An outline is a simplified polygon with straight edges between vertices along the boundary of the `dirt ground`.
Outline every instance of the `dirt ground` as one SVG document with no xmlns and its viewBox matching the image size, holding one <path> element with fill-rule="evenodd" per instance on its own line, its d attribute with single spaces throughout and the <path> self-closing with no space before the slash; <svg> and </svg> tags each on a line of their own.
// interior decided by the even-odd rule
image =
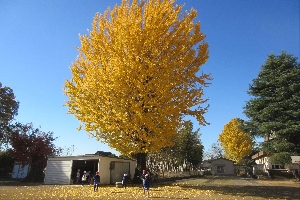
<svg viewBox="0 0 300 200">
<path fill-rule="evenodd" d="M 82 187 L 79 185 L 50 185 L 26 184 L 13 181 L 0 181 L 0 199 L 146 199 L 144 198 L 153 199 L 244 199 L 248 200 L 253 199 L 257 200 L 270 199 L 300 199 L 300 183 L 296 182 L 292 179 L 277 179 L 267 180 L 233 177 L 203 177 L 201 178 L 187 179 L 159 184 L 150 189 L 150 196 L 143 195 L 143 191 L 140 185 L 130 185 L 126 188 L 117 188 L 112 185 L 101 185 L 98 192 L 94 192 L 92 185 Z"/>
</svg>

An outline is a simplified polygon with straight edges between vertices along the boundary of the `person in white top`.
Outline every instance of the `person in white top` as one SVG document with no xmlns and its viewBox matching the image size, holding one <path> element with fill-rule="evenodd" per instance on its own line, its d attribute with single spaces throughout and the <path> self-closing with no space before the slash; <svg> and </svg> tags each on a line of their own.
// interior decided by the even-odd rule
<svg viewBox="0 0 300 200">
<path fill-rule="evenodd" d="M 84 173 L 82 177 L 82 187 L 87 181 L 86 170 L 85 172 L 84 170 Z"/>
</svg>

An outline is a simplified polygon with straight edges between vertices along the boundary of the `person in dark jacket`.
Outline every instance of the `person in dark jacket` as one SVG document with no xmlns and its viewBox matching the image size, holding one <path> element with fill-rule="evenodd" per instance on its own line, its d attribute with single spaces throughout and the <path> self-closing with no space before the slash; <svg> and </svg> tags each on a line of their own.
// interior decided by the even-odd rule
<svg viewBox="0 0 300 200">
<path fill-rule="evenodd" d="M 97 171 L 95 176 L 93 177 L 94 183 L 94 192 L 97 192 L 98 191 L 98 187 L 100 183 L 100 178 L 99 171 Z"/>
<path fill-rule="evenodd" d="M 146 193 L 147 190 L 147 195 L 149 198 L 149 194 L 150 184 L 149 175 L 147 174 L 145 174 L 145 179 L 143 179 L 143 184 L 144 196 Z"/>
<path fill-rule="evenodd" d="M 146 170 L 142 170 L 142 175 L 140 177 L 143 181 L 145 178 L 145 174 L 146 176 L 147 172 Z"/>
<path fill-rule="evenodd" d="M 80 175 L 80 170 L 79 168 L 76 174 L 76 183 L 79 183 L 80 181 L 81 173 Z"/>
<path fill-rule="evenodd" d="M 126 189 L 126 187 L 128 180 L 128 175 L 126 174 L 124 174 L 122 178 L 122 184 L 125 189 Z"/>
<path fill-rule="evenodd" d="M 91 176 L 91 171 L 87 171 L 86 173 L 87 183 L 89 186 L 90 184 L 91 180 L 90 182 Z"/>
</svg>

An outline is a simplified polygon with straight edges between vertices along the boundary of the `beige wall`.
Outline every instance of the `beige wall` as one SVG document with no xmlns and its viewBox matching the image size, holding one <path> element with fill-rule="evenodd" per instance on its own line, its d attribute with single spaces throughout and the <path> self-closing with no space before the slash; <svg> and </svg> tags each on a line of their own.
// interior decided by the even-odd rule
<svg viewBox="0 0 300 200">
<path fill-rule="evenodd" d="M 100 157 L 99 162 L 99 167 L 98 165 L 99 173 L 99 174 L 101 178 L 101 184 L 110 184 L 110 163 L 113 162 L 129 162 L 130 164 L 130 171 L 131 177 L 132 179 L 135 172 L 136 165 L 136 161 L 135 160 L 125 159 L 116 158 L 106 157 Z M 121 181 L 120 179 L 119 181 Z"/>
<path fill-rule="evenodd" d="M 215 175 L 234 175 L 235 173 L 233 162 L 229 160 L 223 159 L 215 159 L 217 160 L 212 160 L 211 162 L 212 170 L 212 174 Z M 219 166 L 224 168 L 224 173 L 219 173 L 217 169 L 218 167 Z"/>
</svg>

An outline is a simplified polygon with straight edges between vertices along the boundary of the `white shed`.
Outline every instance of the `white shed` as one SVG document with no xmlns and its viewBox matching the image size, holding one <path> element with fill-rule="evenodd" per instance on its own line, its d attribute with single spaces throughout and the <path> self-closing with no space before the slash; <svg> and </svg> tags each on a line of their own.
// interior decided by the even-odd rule
<svg viewBox="0 0 300 200">
<path fill-rule="evenodd" d="M 56 156 L 48 157 L 47 166 L 45 172 L 44 184 L 73 184 L 73 182 L 76 178 L 76 174 L 79 168 L 82 176 L 83 171 L 90 171 L 93 176 L 97 170 L 101 178 L 101 184 L 114 184 L 118 181 L 121 181 L 122 177 L 124 173 L 130 173 L 132 179 L 134 174 L 136 166 L 136 160 L 126 159 L 121 158 L 117 157 L 113 157 L 102 155 L 86 154 L 88 155 L 70 156 Z"/>
<path fill-rule="evenodd" d="M 234 175 L 235 173 L 235 171 L 234 162 L 231 160 L 223 158 L 219 158 L 211 160 L 210 161 L 212 169 L 211 170 L 213 175 Z"/>
</svg>

